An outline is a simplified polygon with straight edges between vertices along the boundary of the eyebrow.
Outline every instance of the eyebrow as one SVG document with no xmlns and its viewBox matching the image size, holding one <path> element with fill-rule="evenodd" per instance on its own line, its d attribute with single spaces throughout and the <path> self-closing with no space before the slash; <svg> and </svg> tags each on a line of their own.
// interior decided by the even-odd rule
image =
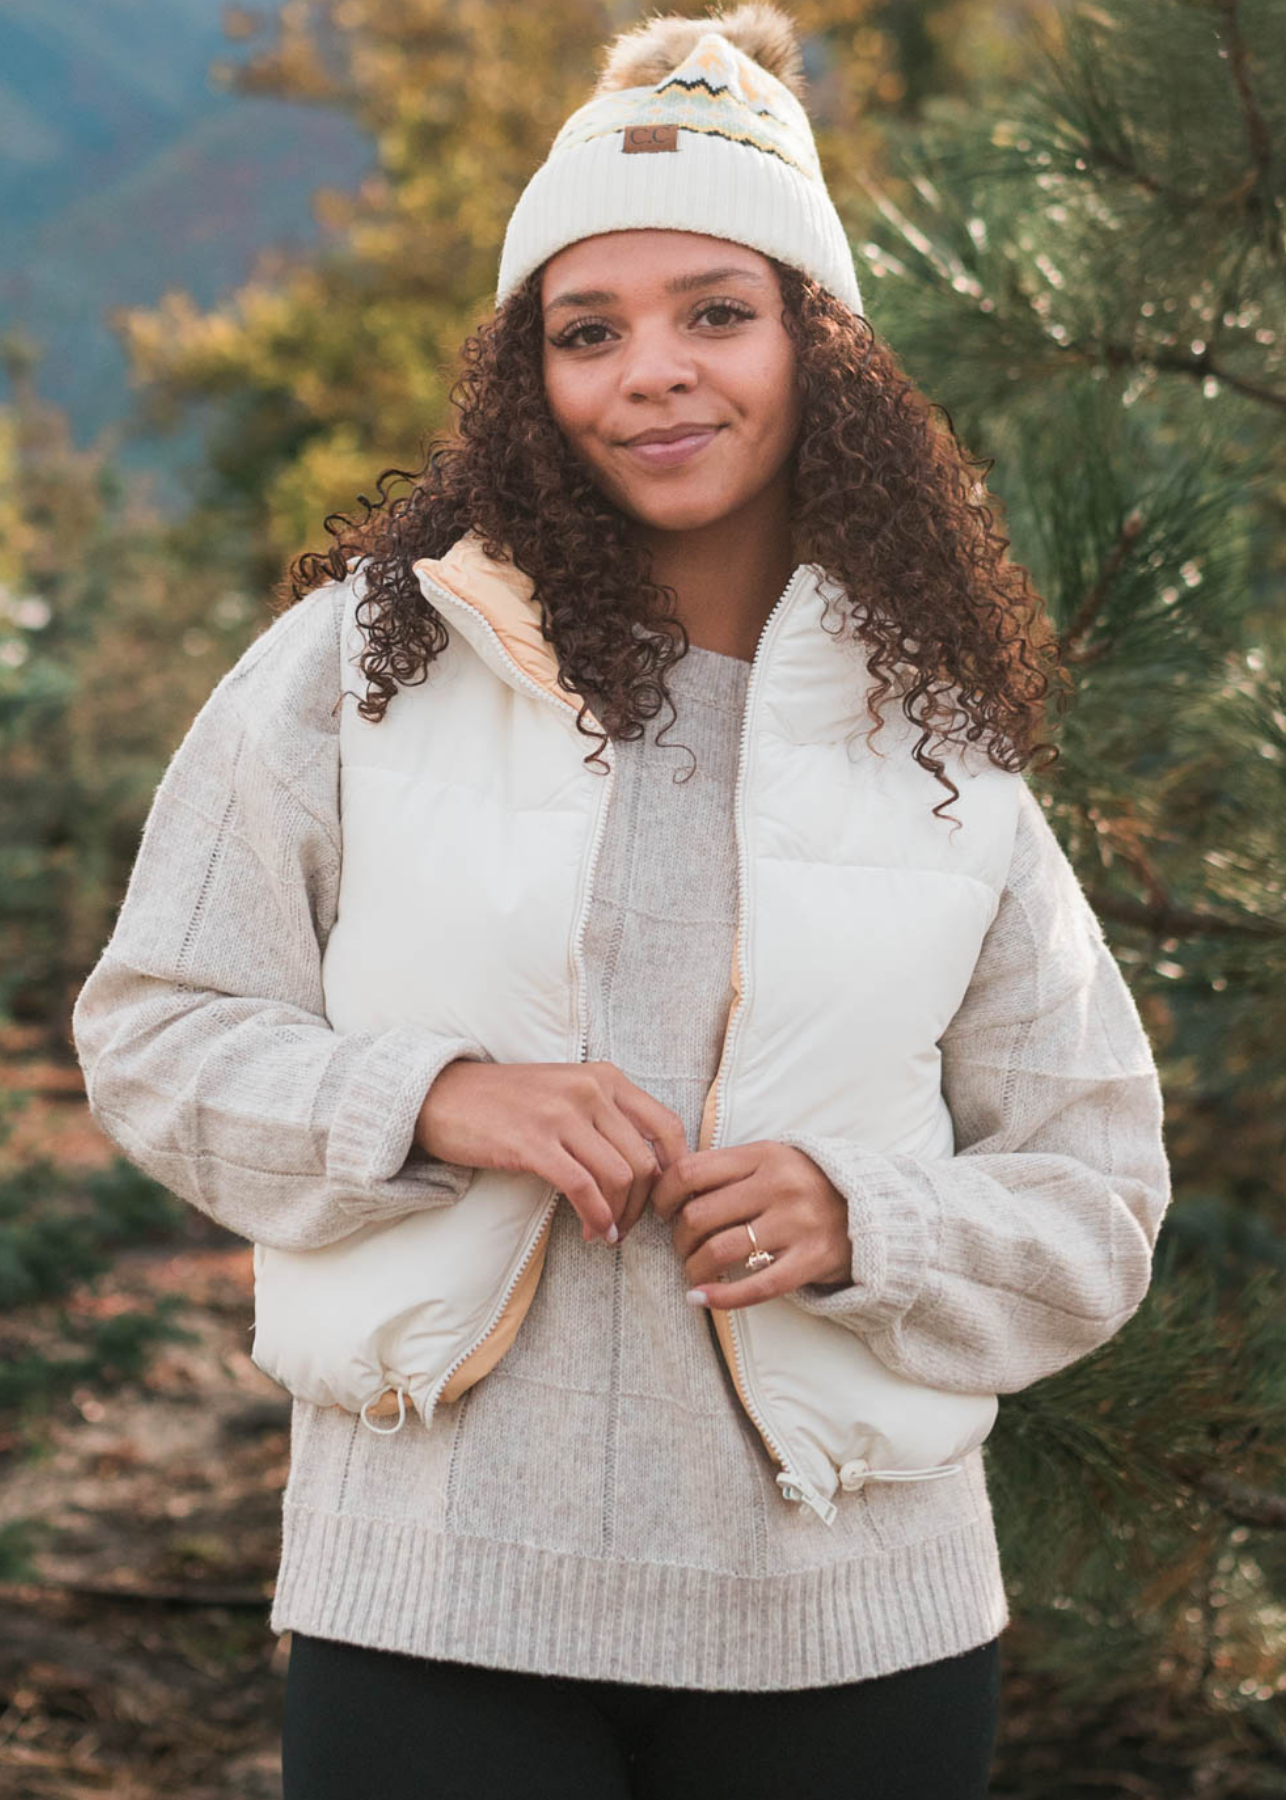
<svg viewBox="0 0 1286 1800">
<path fill-rule="evenodd" d="M 738 278 L 756 285 L 767 285 L 761 275 L 744 267 L 735 265 L 716 268 L 676 277 L 666 284 L 666 294 L 679 294 L 731 279 Z M 550 302 L 546 309 L 546 315 L 562 308 L 574 308 L 609 304 L 620 298 L 614 291 L 597 289 L 565 292 Z"/>
</svg>

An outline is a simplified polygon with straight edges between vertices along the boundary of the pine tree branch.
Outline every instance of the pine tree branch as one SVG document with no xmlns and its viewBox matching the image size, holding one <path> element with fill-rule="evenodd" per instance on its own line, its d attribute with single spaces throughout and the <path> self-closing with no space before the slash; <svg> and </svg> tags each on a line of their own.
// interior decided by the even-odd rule
<svg viewBox="0 0 1286 1800">
<path fill-rule="evenodd" d="M 1098 579 L 1084 597 L 1066 630 L 1059 639 L 1059 647 L 1063 660 L 1069 663 L 1083 664 L 1097 660 L 1106 650 L 1105 642 L 1089 645 L 1083 642 L 1104 605 L 1114 580 L 1127 560 L 1130 547 L 1143 529 L 1142 515 L 1135 509 L 1124 519 L 1116 542 L 1108 554 Z"/>
<path fill-rule="evenodd" d="M 1215 306 L 1206 341 L 1209 354 L 1215 355 L 1230 318 L 1235 319 L 1240 309 L 1244 293 L 1245 279 L 1244 271 L 1251 254 L 1252 245 L 1245 239 L 1238 247 L 1235 257 L 1225 273 L 1222 290 Z"/>
<path fill-rule="evenodd" d="M 1212 377 L 1236 392 L 1276 410 L 1286 411 L 1286 393 L 1239 374 L 1220 361 L 1208 347 L 1197 354 L 1164 346 L 1142 349 L 1132 344 L 1105 341 L 1097 344 L 1069 345 L 1060 352 L 1061 359 L 1072 358 L 1087 366 L 1105 364 L 1115 372 L 1123 369 L 1152 368 L 1160 372 L 1181 373 L 1197 381 Z"/>
<path fill-rule="evenodd" d="M 1208 936 L 1277 939 L 1286 933 L 1286 924 L 1260 919 L 1228 919 L 1199 910 L 1133 900 L 1125 896 L 1087 888 L 1087 897 L 1096 912 L 1119 923 L 1148 929 L 1160 937 Z"/>
<path fill-rule="evenodd" d="M 1191 197 L 1165 185 L 1155 176 L 1102 139 L 1091 140 L 1087 137 L 1078 145 L 1082 156 L 1087 163 L 1091 161 L 1136 184 L 1155 197 L 1170 199 L 1176 206 L 1191 205 Z"/>
<path fill-rule="evenodd" d="M 1270 128 L 1257 99 L 1250 78 L 1251 64 L 1241 26 L 1241 0 L 1213 0 L 1214 8 L 1221 17 L 1221 36 L 1231 78 L 1244 121 L 1251 165 L 1226 193 L 1212 197 L 1204 203 L 1217 214 L 1242 205 L 1264 223 L 1261 242 L 1278 269 L 1286 269 L 1286 244 L 1277 228 L 1272 179 L 1275 157 Z M 1154 199 L 1167 202 L 1177 216 L 1187 216 L 1194 197 L 1171 186 L 1143 166 L 1131 153 L 1133 148 L 1123 136 L 1121 144 L 1110 142 L 1106 135 L 1085 134 L 1079 149 L 1086 164 L 1095 164 L 1143 190 Z"/>
<path fill-rule="evenodd" d="M 1194 379 L 1214 378 L 1240 394 L 1281 411 L 1286 411 L 1286 392 L 1267 387 L 1235 372 L 1217 359 L 1208 349 L 1195 354 L 1160 348 L 1142 357 L 1131 351 L 1123 352 L 1114 345 L 1106 352 L 1114 367 L 1125 361 L 1132 363 L 1149 363 L 1160 371 L 1178 372 L 1190 375 Z"/>
<path fill-rule="evenodd" d="M 1174 1465 L 1175 1472 L 1194 1489 L 1213 1502 L 1228 1519 L 1259 1529 L 1286 1530 L 1286 1494 L 1272 1492 L 1229 1480 L 1206 1466 L 1179 1458 Z"/>
<path fill-rule="evenodd" d="M 1253 203 L 1254 210 L 1271 219 L 1271 176 L 1274 158 L 1271 134 L 1251 86 L 1247 53 L 1239 15 L 1240 0 L 1216 0 L 1217 9 L 1222 15 L 1230 71 L 1244 117 L 1252 164 L 1245 177 L 1222 201 L 1223 205 L 1236 204 L 1260 190 Z M 1264 235 L 1279 267 L 1285 254 L 1279 233 L 1271 228 Z"/>
</svg>

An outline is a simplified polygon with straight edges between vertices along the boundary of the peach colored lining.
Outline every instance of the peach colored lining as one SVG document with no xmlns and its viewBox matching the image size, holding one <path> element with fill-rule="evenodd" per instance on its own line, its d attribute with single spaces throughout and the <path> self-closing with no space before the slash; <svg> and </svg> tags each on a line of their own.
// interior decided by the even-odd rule
<svg viewBox="0 0 1286 1800">
<path fill-rule="evenodd" d="M 428 576 L 480 613 L 498 634 L 510 656 L 529 677 L 578 713 L 582 698 L 564 688 L 558 678 L 557 661 L 552 648 L 541 635 L 541 608 L 532 598 L 534 583 L 511 563 L 499 563 L 483 554 L 481 535 L 469 531 L 441 559 L 419 558 L 412 570 L 424 569 Z"/>
<path fill-rule="evenodd" d="M 553 1214 L 546 1221 L 529 1262 L 493 1329 L 457 1369 L 441 1392 L 440 1401 L 450 1403 L 487 1374 L 509 1349 L 533 1299 L 546 1256 Z M 397 1390 L 391 1388 L 384 1391 L 378 1400 L 366 1409 L 368 1416 L 392 1416 L 398 1413 Z"/>
</svg>

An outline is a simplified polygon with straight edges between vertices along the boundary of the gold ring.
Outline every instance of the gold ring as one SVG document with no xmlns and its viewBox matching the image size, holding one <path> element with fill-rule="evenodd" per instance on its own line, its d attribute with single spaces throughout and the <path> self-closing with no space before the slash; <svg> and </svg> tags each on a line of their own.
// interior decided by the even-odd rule
<svg viewBox="0 0 1286 1800">
<path fill-rule="evenodd" d="M 756 1271 L 771 1264 L 776 1260 L 773 1253 L 759 1247 L 753 1225 L 747 1221 L 746 1228 L 750 1236 L 752 1247 L 752 1253 L 746 1260 L 747 1266 L 751 1271 Z"/>
</svg>

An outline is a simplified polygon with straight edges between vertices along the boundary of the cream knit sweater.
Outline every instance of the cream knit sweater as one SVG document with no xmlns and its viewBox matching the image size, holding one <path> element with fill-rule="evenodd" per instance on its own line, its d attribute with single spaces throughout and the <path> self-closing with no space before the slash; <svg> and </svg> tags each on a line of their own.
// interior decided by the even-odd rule
<svg viewBox="0 0 1286 1800">
<path fill-rule="evenodd" d="M 560 1202 L 537 1295 L 512 1347 L 493 1371 L 432 1421 L 376 1437 L 349 1414 L 296 1402 L 273 1627 L 500 1667 L 702 1688 L 782 1689 L 853 1681 L 956 1654 L 998 1635 L 1009 1618 L 984 1474 L 985 1444 L 952 1480 L 878 1484 L 840 1495 L 833 1527 L 781 1498 L 760 1439 L 736 1400 L 706 1312 L 689 1307 L 669 1230 L 649 1209 L 620 1248 L 583 1240 L 572 1208 Z M 324 587 L 257 638 L 203 708 L 161 782 L 114 935 L 77 1001 L 73 1028 L 94 1116 L 138 1165 L 245 1238 L 290 1247 L 327 1244 L 367 1221 L 454 1201 L 470 1171 L 425 1157 L 411 1142 L 418 1105 L 441 1067 L 486 1046 L 417 1029 L 338 1035 L 324 1019 L 318 961 L 335 913 L 342 840 L 337 793 L 340 588 Z M 932 1164 L 830 1138 L 786 1137 L 814 1157 L 847 1198 L 854 1252 L 850 1287 L 798 1290 L 797 1301 L 857 1332 L 898 1372 L 944 1388 L 1013 1393 L 1107 1341 L 1137 1307 L 1141 1244 L 1149 1259 L 1169 1196 L 1159 1083 L 1136 1007 L 1095 921 L 1086 955 L 1086 900 L 1031 790 L 1026 790 L 1007 887 L 963 1005 L 942 1041 L 944 1090 L 956 1126 L 957 1157 Z M 732 797 L 748 663 L 695 649 L 671 675 L 679 722 L 616 746 L 618 774 L 588 929 L 590 1059 L 608 1059 L 683 1117 L 691 1145 L 719 1057 L 737 902 Z M 450 945 L 406 943 L 406 957 L 450 954 Z"/>
</svg>

